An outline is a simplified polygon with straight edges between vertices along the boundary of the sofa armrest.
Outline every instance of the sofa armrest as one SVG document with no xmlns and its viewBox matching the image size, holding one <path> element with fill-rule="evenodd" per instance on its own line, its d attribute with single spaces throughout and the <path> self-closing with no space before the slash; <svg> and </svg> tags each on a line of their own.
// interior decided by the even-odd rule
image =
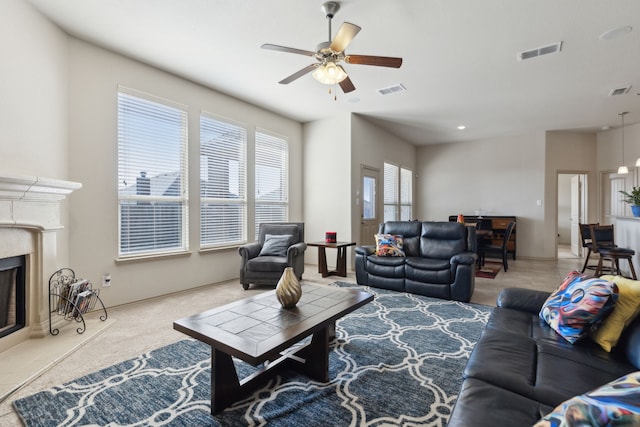
<svg viewBox="0 0 640 427">
<path fill-rule="evenodd" d="M 354 249 L 355 253 L 358 254 L 366 256 L 373 255 L 376 251 L 376 246 L 374 245 L 367 245 L 363 246 L 359 246 Z"/>
<path fill-rule="evenodd" d="M 290 262 L 297 256 L 298 256 L 304 253 L 307 247 L 307 244 L 303 242 L 299 242 L 297 243 L 292 245 L 288 247 L 287 252 L 287 256 Z"/>
<path fill-rule="evenodd" d="M 476 263 L 477 259 L 477 254 L 473 252 L 462 252 L 452 256 L 450 262 L 452 266 L 458 264 L 472 265 Z"/>
<path fill-rule="evenodd" d="M 247 260 L 254 258 L 258 256 L 261 250 L 261 244 L 257 242 L 246 244 L 239 247 L 238 250 L 239 253 L 242 257 L 245 264 Z"/>
<path fill-rule="evenodd" d="M 497 306 L 499 307 L 513 309 L 528 312 L 532 314 L 538 314 L 547 298 L 549 297 L 550 293 L 548 292 L 519 288 L 504 288 L 499 294 L 497 300 Z"/>
</svg>

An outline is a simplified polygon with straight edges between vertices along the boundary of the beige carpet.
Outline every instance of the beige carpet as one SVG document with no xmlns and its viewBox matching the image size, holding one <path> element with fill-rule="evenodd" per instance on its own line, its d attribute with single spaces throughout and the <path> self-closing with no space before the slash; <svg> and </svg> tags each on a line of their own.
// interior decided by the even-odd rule
<svg viewBox="0 0 640 427">
<path fill-rule="evenodd" d="M 21 425 L 10 403 L 15 399 L 66 382 L 99 369 L 136 356 L 152 349 L 183 339 L 184 335 L 173 330 L 172 325 L 174 320 L 251 295 L 271 289 L 267 287 L 252 287 L 245 292 L 236 280 L 208 286 L 172 295 L 109 309 L 109 318 L 114 320 L 112 325 L 65 357 L 62 357 L 0 404 L 0 427 Z M 477 278 L 472 302 L 494 306 L 497 293 L 504 287 L 522 287 L 545 290 L 553 290 L 570 270 L 581 267 L 581 259 L 563 259 L 556 261 L 519 260 L 509 262 L 509 272 L 500 271 L 495 279 Z M 354 273 L 350 272 L 347 278 L 328 277 L 324 279 L 318 274 L 316 265 L 307 265 L 303 280 L 312 283 L 329 284 L 338 279 L 355 283 Z M 24 355 L 25 365 L 37 349 L 32 349 Z M 45 345 L 57 337 L 43 339 L 41 345 Z M 64 331 L 60 333 L 76 333 L 73 331 Z M 3 364 L 0 369 L 10 369 Z"/>
</svg>

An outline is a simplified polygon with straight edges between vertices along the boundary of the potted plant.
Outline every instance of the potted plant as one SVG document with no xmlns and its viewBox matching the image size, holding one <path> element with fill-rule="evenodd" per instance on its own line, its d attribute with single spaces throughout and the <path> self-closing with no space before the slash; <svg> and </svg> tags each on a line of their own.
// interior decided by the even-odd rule
<svg viewBox="0 0 640 427">
<path fill-rule="evenodd" d="M 619 191 L 625 196 L 624 201 L 630 205 L 634 217 L 640 217 L 640 187 L 636 187 L 634 186 L 631 192 L 623 191 Z"/>
</svg>

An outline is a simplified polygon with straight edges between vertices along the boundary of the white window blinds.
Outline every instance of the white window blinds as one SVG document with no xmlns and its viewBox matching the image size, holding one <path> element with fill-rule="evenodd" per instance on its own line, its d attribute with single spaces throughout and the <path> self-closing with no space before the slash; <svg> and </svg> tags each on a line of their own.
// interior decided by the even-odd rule
<svg viewBox="0 0 640 427">
<path fill-rule="evenodd" d="M 246 190 L 246 161 L 247 131 L 246 126 L 203 113 L 200 120 L 200 187 L 201 207 L 200 244 L 202 248 L 238 244 L 246 241 L 246 213 L 247 209 Z"/>
<path fill-rule="evenodd" d="M 413 173 L 410 169 L 400 168 L 395 165 L 384 163 L 384 221 L 411 220 L 412 216 L 412 179 Z"/>
<path fill-rule="evenodd" d="M 396 221 L 398 218 L 397 210 L 398 206 L 398 186 L 399 178 L 398 173 L 399 167 L 391 164 L 384 163 L 384 193 L 383 197 L 384 203 L 384 221 Z"/>
<path fill-rule="evenodd" d="M 284 138 L 273 135 L 257 129 L 255 138 L 255 232 L 257 237 L 260 223 L 275 222 L 286 222 L 288 218 L 288 141 Z"/>
<path fill-rule="evenodd" d="M 156 254 L 184 250 L 188 247 L 187 236 L 187 182 L 186 175 L 187 115 L 186 107 L 120 86 L 118 93 L 118 185 L 119 225 L 119 255 Z"/>
<path fill-rule="evenodd" d="M 401 167 L 400 172 L 400 220 L 407 221 L 412 219 L 412 178 L 413 174 L 412 171 Z"/>
</svg>

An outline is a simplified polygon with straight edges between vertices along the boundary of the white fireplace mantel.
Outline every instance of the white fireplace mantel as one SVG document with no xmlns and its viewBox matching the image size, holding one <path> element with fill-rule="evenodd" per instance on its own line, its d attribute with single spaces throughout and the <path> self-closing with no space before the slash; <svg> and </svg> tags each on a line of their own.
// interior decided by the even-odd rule
<svg viewBox="0 0 640 427">
<path fill-rule="evenodd" d="M 0 174 L 0 200 L 50 201 L 59 201 L 63 199 L 72 192 L 82 187 L 81 183 L 41 177 L 36 176 L 16 175 Z"/>
</svg>

